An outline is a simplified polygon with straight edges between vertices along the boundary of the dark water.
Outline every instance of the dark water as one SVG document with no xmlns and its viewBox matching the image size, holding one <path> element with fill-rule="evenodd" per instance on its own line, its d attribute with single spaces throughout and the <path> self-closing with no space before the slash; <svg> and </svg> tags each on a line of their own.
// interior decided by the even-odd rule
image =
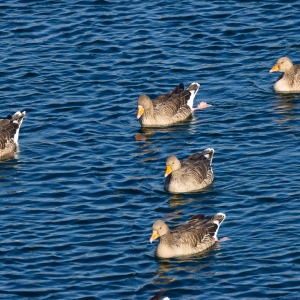
<svg viewBox="0 0 300 300">
<path fill-rule="evenodd" d="M 172 299 L 300 299 L 299 236 L 300 186 L 300 95 L 280 95 L 273 92 L 272 87 L 277 75 L 267 73 L 279 57 L 286 56 L 300 63 L 300 1 L 86 1 L 24 1 L 9 0 L 0 3 L 0 88 L 2 117 L 21 109 L 28 112 L 20 134 L 20 152 L 17 158 L 0 164 L 1 209 L 0 228 L 0 299 L 149 299 L 160 291 Z M 225 211 L 227 218 L 220 229 L 219 236 L 231 238 L 208 253 L 185 259 L 157 260 L 154 256 L 155 243 L 149 244 L 152 224 L 158 218 L 165 220 L 171 227 L 185 221 L 196 213 L 212 214 Z M 169 91 L 180 82 L 187 84 L 193 81 L 202 83 L 195 102 L 206 101 L 214 106 L 197 113 L 192 121 L 171 128 L 143 131 L 135 118 L 137 98 L 140 93 L 146 93 L 153 97 Z M 181 158 L 208 147 L 215 148 L 214 168 L 215 183 L 201 193 L 170 195 L 163 190 L 165 162 L 168 155 L 174 154 Z"/>
</svg>

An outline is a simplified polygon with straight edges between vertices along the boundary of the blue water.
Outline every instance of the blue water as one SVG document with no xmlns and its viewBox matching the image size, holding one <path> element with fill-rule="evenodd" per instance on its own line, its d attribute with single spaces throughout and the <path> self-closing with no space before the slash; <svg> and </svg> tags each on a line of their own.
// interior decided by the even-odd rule
<svg viewBox="0 0 300 300">
<path fill-rule="evenodd" d="M 19 110 L 27 110 L 20 134 L 20 152 L 17 158 L 0 164 L 0 299 L 149 299 L 160 292 L 172 299 L 298 299 L 300 282 L 299 222 L 300 202 L 300 94 L 284 95 L 274 93 L 272 86 L 279 74 L 268 74 L 278 57 L 287 56 L 300 64 L 300 1 L 161 1 L 115 1 L 109 0 L 41 1 L 9 0 L 0 3 L 0 77 L 1 117 Z M 154 257 L 155 243 L 149 243 L 153 221 L 164 219 L 172 228 L 198 213 L 212 214 L 223 211 L 227 215 L 218 236 L 231 238 L 205 254 L 183 259 L 158 260 Z M 194 81 L 201 83 L 195 102 L 205 101 L 213 106 L 197 112 L 191 121 L 169 128 L 143 131 L 135 118 L 138 94 L 145 93 L 152 97 L 168 92 L 181 82 L 186 85 Z M 213 163 L 215 183 L 203 192 L 179 195 L 168 194 L 163 188 L 165 161 L 170 153 L 182 158 L 208 147 L 216 149 Z"/>
</svg>

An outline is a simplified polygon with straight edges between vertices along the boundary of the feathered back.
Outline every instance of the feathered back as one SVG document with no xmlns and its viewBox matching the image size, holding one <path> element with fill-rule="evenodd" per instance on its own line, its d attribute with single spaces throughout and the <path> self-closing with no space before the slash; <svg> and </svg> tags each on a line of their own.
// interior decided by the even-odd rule
<svg viewBox="0 0 300 300">
<path fill-rule="evenodd" d="M 17 112 L 12 116 L 8 116 L 4 119 L 0 119 L 0 159 L 6 159 L 12 156 L 18 145 L 19 130 L 26 112 L 21 112 Z"/>
<path fill-rule="evenodd" d="M 192 87 L 191 86 L 187 89 L 184 89 L 184 86 L 182 82 L 178 86 L 169 93 L 162 95 L 158 96 L 157 98 L 153 100 L 153 106 L 155 111 L 159 111 L 163 113 L 165 115 L 173 115 L 177 113 L 179 109 L 186 109 L 191 108 L 193 107 L 187 104 L 191 104 L 189 103 L 188 103 L 191 99 L 192 96 L 193 100 L 199 88 L 199 84 L 194 83 Z M 193 101 L 192 104 L 193 106 Z"/>
<path fill-rule="evenodd" d="M 152 101 L 147 95 L 140 95 L 138 101 L 138 110 L 137 117 L 140 121 L 141 125 L 147 127 L 168 126 L 180 122 L 184 121 L 192 115 L 193 111 L 193 102 L 197 92 L 199 90 L 200 84 L 196 83 L 192 83 L 187 89 L 184 89 L 184 85 L 181 83 L 170 92 L 159 96 Z"/>
<path fill-rule="evenodd" d="M 173 235 L 178 237 L 183 243 L 188 243 L 195 247 L 200 243 L 204 241 L 207 236 L 208 241 L 213 238 L 217 238 L 218 230 L 221 224 L 225 220 L 226 215 L 222 213 L 219 213 L 213 216 L 206 216 L 202 214 L 198 214 L 193 216 L 189 221 L 182 225 L 174 229 L 172 232 Z"/>
<path fill-rule="evenodd" d="M 15 135 L 18 128 L 19 128 L 19 124 L 11 122 L 10 119 L 0 119 L 0 147 L 1 149 L 5 149 L 6 144 L 8 140 L 14 139 L 14 135 Z"/>
<path fill-rule="evenodd" d="M 159 226 L 153 226 L 153 233 L 150 241 L 152 241 L 160 236 L 160 240 L 156 250 L 156 255 L 159 257 L 168 258 L 178 256 L 195 254 L 204 251 L 214 245 L 217 240 L 217 234 L 220 226 L 226 217 L 225 213 L 219 213 L 213 216 L 206 216 L 202 214 L 195 215 L 188 221 L 185 224 L 181 225 L 170 231 L 165 223 L 161 220 Z"/>
<path fill-rule="evenodd" d="M 208 148 L 200 153 L 193 154 L 176 164 L 176 168 L 174 171 L 171 166 L 172 172 L 166 171 L 165 177 L 166 175 L 164 186 L 167 191 L 177 193 L 196 191 L 204 188 L 213 182 L 214 177 L 212 167 L 212 161 L 214 153 L 214 149 Z M 167 163 L 172 157 L 172 156 L 168 158 Z"/>
</svg>

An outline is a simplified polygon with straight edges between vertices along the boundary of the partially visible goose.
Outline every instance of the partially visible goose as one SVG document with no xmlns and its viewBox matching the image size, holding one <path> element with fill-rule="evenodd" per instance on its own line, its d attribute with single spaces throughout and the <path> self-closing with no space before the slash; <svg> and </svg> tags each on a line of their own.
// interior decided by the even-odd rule
<svg viewBox="0 0 300 300">
<path fill-rule="evenodd" d="M 19 130 L 21 126 L 24 117 L 26 113 L 24 110 L 22 113 L 19 111 L 12 116 L 9 116 L 5 119 L 0 119 L 0 160 L 4 160 L 8 159 L 13 158 L 18 149 L 18 144 Z"/>
<path fill-rule="evenodd" d="M 300 64 L 294 65 L 293 64 L 291 60 L 287 57 L 283 57 L 279 59 L 278 59 L 276 63 L 270 71 L 270 73 L 275 72 L 283 72 L 283 73 L 274 84 L 274 90 L 278 92 L 300 92 Z"/>
<path fill-rule="evenodd" d="M 167 157 L 166 165 L 165 180 L 164 185 L 165 189 L 169 192 L 174 193 L 181 193 L 195 191 L 202 189 L 209 185 L 213 182 L 214 176 L 212 168 L 212 161 L 214 153 L 214 149 L 208 148 L 200 153 L 193 154 L 186 158 L 180 161 L 174 156 Z"/>
<path fill-rule="evenodd" d="M 170 300 L 170 298 L 168 297 L 163 297 L 163 292 L 161 292 L 156 295 L 150 298 L 150 300 Z"/>
<path fill-rule="evenodd" d="M 226 217 L 225 213 L 219 213 L 213 216 L 205 216 L 201 214 L 195 215 L 187 222 L 171 231 L 166 224 L 166 223 L 161 220 L 156 221 L 153 225 L 152 235 L 149 242 L 151 242 L 159 237 L 160 239 L 159 243 L 156 249 L 156 256 L 162 258 L 169 258 L 179 256 L 190 255 L 202 252 L 214 245 L 217 240 L 218 242 L 217 234 L 220 226 Z"/>
<path fill-rule="evenodd" d="M 193 106 L 194 99 L 199 89 L 200 85 L 199 83 L 191 83 L 187 89 L 184 89 L 184 86 L 181 82 L 174 90 L 167 94 L 161 95 L 152 101 L 147 95 L 143 94 L 139 96 L 138 101 L 138 108 L 137 119 L 139 119 L 142 126 L 147 127 L 167 126 L 186 120 L 195 110 L 199 109 L 203 109 L 209 106 L 206 102 L 201 102 L 195 109 Z"/>
</svg>

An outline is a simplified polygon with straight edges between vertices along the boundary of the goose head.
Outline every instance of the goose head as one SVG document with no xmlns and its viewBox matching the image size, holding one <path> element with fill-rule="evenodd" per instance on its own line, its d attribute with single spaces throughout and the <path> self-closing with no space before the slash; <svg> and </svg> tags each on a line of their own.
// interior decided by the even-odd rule
<svg viewBox="0 0 300 300">
<path fill-rule="evenodd" d="M 138 119 L 142 116 L 144 112 L 150 109 L 153 107 L 152 102 L 149 96 L 143 94 L 139 96 L 138 101 L 138 106 L 137 119 Z"/>
<path fill-rule="evenodd" d="M 166 162 L 166 166 L 165 177 L 167 177 L 170 173 L 179 169 L 180 169 L 181 165 L 180 161 L 178 160 L 176 156 L 172 156 L 168 157 L 168 158 Z"/>
<path fill-rule="evenodd" d="M 152 230 L 152 235 L 150 239 L 151 244 L 152 242 L 153 241 L 159 237 L 163 236 L 169 232 L 169 229 L 165 222 L 161 220 L 157 220 L 153 225 Z"/>
<path fill-rule="evenodd" d="M 275 72 L 286 72 L 292 69 L 293 68 L 293 64 L 291 60 L 287 57 L 281 57 L 283 58 L 279 58 L 276 63 L 270 71 L 270 73 Z"/>
</svg>

